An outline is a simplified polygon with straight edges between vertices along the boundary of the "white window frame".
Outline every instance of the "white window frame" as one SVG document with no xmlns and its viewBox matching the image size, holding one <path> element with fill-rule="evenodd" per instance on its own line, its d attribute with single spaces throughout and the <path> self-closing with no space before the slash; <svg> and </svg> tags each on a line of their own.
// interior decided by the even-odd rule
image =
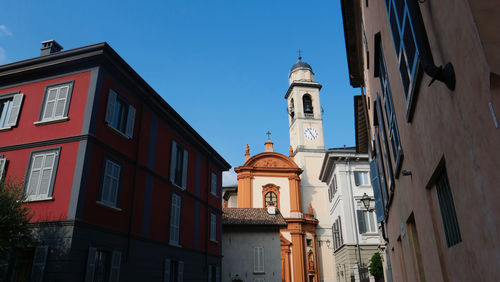
<svg viewBox="0 0 500 282">
<path fill-rule="evenodd" d="M 43 102 L 39 117 L 39 121 L 34 123 L 36 124 L 48 122 L 67 120 L 68 111 L 72 93 L 74 81 L 71 81 L 50 85 L 46 87 L 44 95 Z M 67 90 L 65 97 L 62 96 L 63 90 Z M 51 91 L 55 95 L 51 99 Z M 49 104 L 54 104 L 50 108 Z M 58 114 L 58 106 L 60 112 Z"/>
<path fill-rule="evenodd" d="M 25 179 L 27 179 L 24 189 L 26 196 L 26 201 L 48 200 L 52 199 L 53 190 L 55 182 L 60 152 L 60 148 L 55 148 L 53 149 L 35 151 L 31 152 L 28 168 Z M 45 172 L 48 172 L 44 176 L 49 178 L 44 181 L 47 183 L 47 190 L 44 194 L 40 191 L 42 187 L 43 177 Z M 40 160 L 40 166 L 35 167 L 35 160 Z M 51 165 L 46 162 L 49 157 L 53 158 Z M 34 191 L 35 192 L 30 194 L 30 191 Z M 38 174 L 37 178 L 33 177 Z M 34 185 L 33 189 L 30 188 Z"/>
<path fill-rule="evenodd" d="M 355 182 L 356 186 L 368 186 L 370 185 L 369 172 L 367 171 L 354 171 Z"/>
<path fill-rule="evenodd" d="M 173 192 L 171 198 L 170 221 L 169 243 L 175 245 L 180 245 L 180 224 L 182 204 L 182 197 L 178 194 Z"/>
<path fill-rule="evenodd" d="M 180 144 L 174 140 L 172 140 L 171 154 L 170 171 L 170 182 L 181 189 L 186 191 L 187 185 L 188 160 L 188 151 Z"/>
<path fill-rule="evenodd" d="M 12 127 L 17 125 L 17 123 L 21 108 L 24 95 L 23 93 L 16 92 L 14 93 L 0 95 L 0 103 L 4 103 L 4 107 L 0 113 L 0 131 L 5 130 L 11 129 Z"/>
<path fill-rule="evenodd" d="M 109 127 L 113 129 L 125 137 L 129 139 L 133 138 L 135 119 L 136 109 L 123 97 L 113 90 L 111 88 L 109 91 L 106 110 L 105 121 Z M 127 109 L 125 127 L 123 131 L 121 129 L 117 128 L 117 124 L 118 120 L 116 119 L 115 110 L 116 105 L 118 100 L 119 101 L 124 104 Z"/>
<path fill-rule="evenodd" d="M 253 253 L 254 269 L 253 273 L 265 273 L 264 264 L 264 247 L 260 246 L 255 246 L 254 249 Z"/>
<path fill-rule="evenodd" d="M 211 174 L 211 186 L 210 193 L 215 196 L 217 196 L 218 186 L 218 177 L 216 173 L 212 171 Z"/>
<path fill-rule="evenodd" d="M 216 214 L 211 212 L 210 215 L 210 240 L 216 242 L 217 242 L 217 216 Z"/>
<path fill-rule="evenodd" d="M 357 216 L 359 216 L 359 213 L 362 213 L 363 217 L 365 232 L 361 232 L 361 230 L 358 230 L 360 234 L 371 234 L 376 233 L 378 232 L 378 228 L 377 221 L 375 217 L 375 213 L 372 209 L 372 211 L 368 211 L 362 208 L 358 210 Z M 358 227 L 360 224 L 360 220 L 358 217 Z"/>
<path fill-rule="evenodd" d="M 100 202 L 106 205 L 113 207 L 117 207 L 119 198 L 121 179 L 121 174 L 122 168 L 121 164 L 116 161 L 112 160 L 108 158 L 105 158 L 103 169 L 103 178 L 101 187 Z"/>
</svg>

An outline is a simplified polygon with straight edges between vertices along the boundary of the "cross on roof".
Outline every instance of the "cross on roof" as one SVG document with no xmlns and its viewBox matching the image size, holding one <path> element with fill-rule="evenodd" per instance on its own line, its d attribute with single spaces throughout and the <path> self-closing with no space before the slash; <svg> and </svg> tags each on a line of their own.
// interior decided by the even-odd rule
<svg viewBox="0 0 500 282">
<path fill-rule="evenodd" d="M 266 135 L 268 135 L 268 139 L 270 140 L 271 133 L 272 132 L 268 131 L 267 130 Z"/>
<path fill-rule="evenodd" d="M 299 57 L 298 57 L 300 61 L 302 58 L 302 56 L 301 56 L 303 52 L 302 50 L 298 49 L 297 53 L 299 54 Z"/>
</svg>

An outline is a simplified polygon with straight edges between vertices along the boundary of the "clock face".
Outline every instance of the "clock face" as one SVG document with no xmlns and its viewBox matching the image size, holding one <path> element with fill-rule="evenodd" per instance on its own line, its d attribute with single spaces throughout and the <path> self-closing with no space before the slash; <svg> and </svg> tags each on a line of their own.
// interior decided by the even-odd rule
<svg viewBox="0 0 500 282">
<path fill-rule="evenodd" d="M 304 135 L 307 139 L 311 141 L 315 140 L 318 136 L 318 133 L 315 128 L 311 127 L 309 127 L 304 130 Z"/>
</svg>

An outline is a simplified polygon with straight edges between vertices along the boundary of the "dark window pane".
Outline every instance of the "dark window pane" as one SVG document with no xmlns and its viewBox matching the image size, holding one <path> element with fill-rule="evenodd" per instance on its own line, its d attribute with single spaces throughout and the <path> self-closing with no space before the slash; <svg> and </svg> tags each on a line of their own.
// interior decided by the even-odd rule
<svg viewBox="0 0 500 282">
<path fill-rule="evenodd" d="M 405 98 L 408 99 L 408 92 L 409 88 L 410 80 L 408 72 L 405 58 L 403 54 L 401 56 L 400 67 L 400 71 L 403 84 L 403 88 L 405 93 Z"/>
<path fill-rule="evenodd" d="M 397 56 L 398 54 L 399 56 L 400 42 L 400 38 L 399 31 L 394 10 L 391 10 L 390 23 L 391 28 L 395 46 Z"/>
<path fill-rule="evenodd" d="M 396 8 L 397 13 L 398 21 L 400 25 L 401 27 L 402 25 L 404 12 L 405 4 L 405 0 L 394 0 Z"/>
<path fill-rule="evenodd" d="M 403 38 L 405 51 L 407 56 L 409 69 L 412 69 L 415 56 L 416 48 L 415 42 L 411 28 L 409 18 L 406 18 L 404 32 Z"/>
</svg>

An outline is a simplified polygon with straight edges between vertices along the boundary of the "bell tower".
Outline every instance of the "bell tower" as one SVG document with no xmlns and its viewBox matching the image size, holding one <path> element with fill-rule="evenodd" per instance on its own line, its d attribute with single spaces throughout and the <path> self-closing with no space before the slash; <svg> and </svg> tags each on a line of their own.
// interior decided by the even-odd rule
<svg viewBox="0 0 500 282">
<path fill-rule="evenodd" d="M 310 65 L 302 60 L 302 57 L 299 56 L 297 63 L 292 66 L 289 75 L 289 87 L 284 98 L 287 100 L 287 105 L 289 117 L 289 124 L 290 144 L 295 155 L 301 152 L 310 152 L 317 151 L 323 153 L 325 149 L 324 144 L 322 114 L 320 99 L 320 90 L 323 86 L 314 80 L 314 73 Z"/>
</svg>

